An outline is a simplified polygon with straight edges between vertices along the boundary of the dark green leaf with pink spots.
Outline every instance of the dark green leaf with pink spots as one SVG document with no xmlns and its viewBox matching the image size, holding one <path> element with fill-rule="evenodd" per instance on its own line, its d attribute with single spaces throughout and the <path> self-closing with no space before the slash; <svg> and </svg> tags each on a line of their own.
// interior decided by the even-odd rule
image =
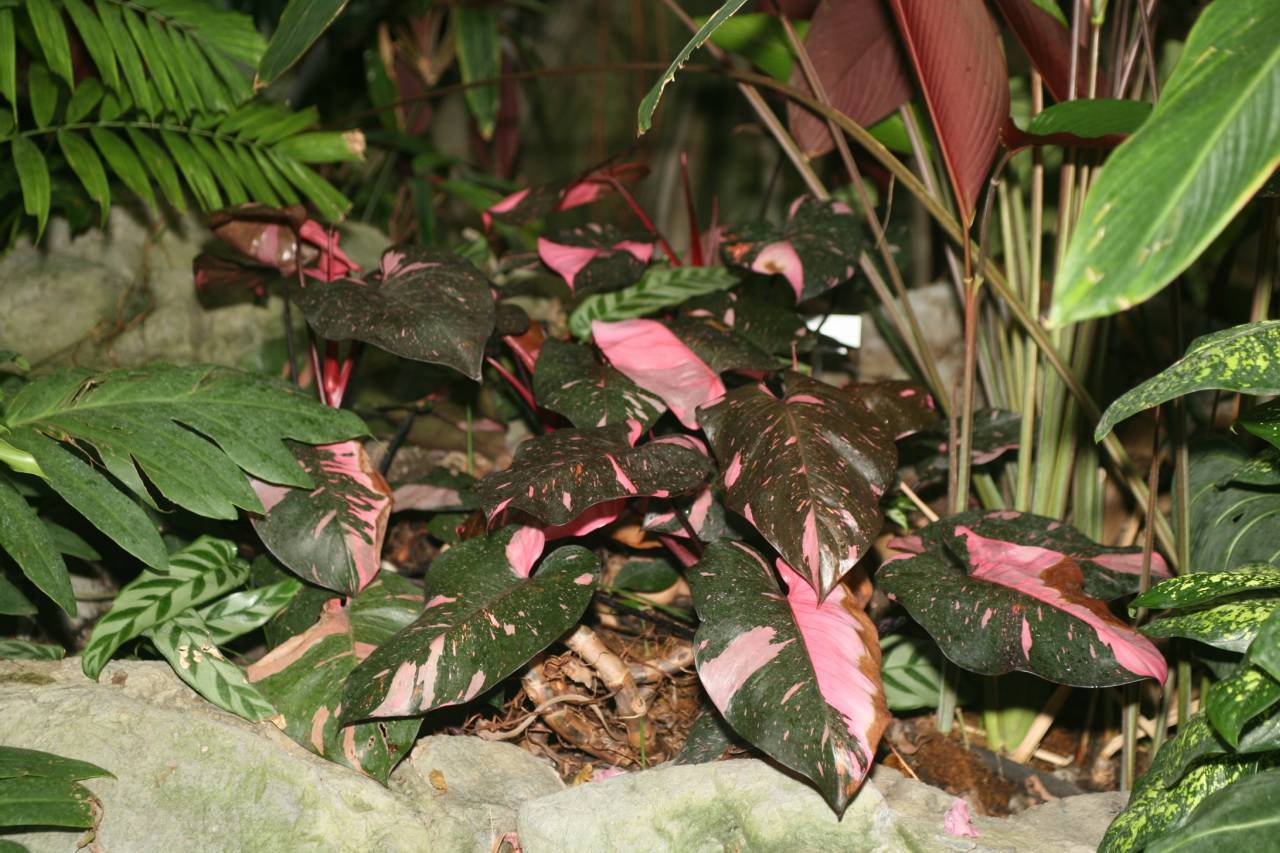
<svg viewBox="0 0 1280 853">
<path fill-rule="evenodd" d="M 1018 669 L 1058 683 L 1092 687 L 1128 683 L 1148 676 L 1162 682 L 1167 672 L 1166 662 L 1150 641 L 1114 616 L 1101 599 L 1088 596 L 1080 563 L 1064 552 L 1038 545 L 998 539 L 974 529 L 971 518 L 962 516 L 929 526 L 946 532 L 944 537 L 933 531 L 899 544 L 920 553 L 889 560 L 877 572 L 877 586 L 900 602 L 937 643 L 944 654 L 960 667 L 980 674 L 999 675 Z"/>
<path fill-rule="evenodd" d="M 772 371 L 780 366 L 779 359 L 755 344 L 750 340 L 712 316 L 696 316 L 686 313 L 664 323 L 676 336 L 717 374 L 732 370 Z"/>
<path fill-rule="evenodd" d="M 880 653 L 874 625 L 858 607 L 850 605 L 848 588 L 840 584 L 821 603 L 810 584 L 779 559 L 777 569 L 786 584 L 781 587 L 774 571 L 757 552 L 740 543 L 713 543 L 689 574 L 697 610 L 702 621 L 693 643 L 699 676 L 708 696 L 735 731 L 769 756 L 809 779 L 838 814 L 842 814 L 871 767 L 877 743 L 889 718 L 880 681 Z"/>
<path fill-rule="evenodd" d="M 495 326 L 495 307 L 488 280 L 469 262 L 450 252 L 411 247 L 402 250 L 392 249 L 383 255 L 380 269 L 362 280 L 349 278 L 328 282 L 310 282 L 293 296 L 311 326 L 319 335 L 331 340 L 359 340 L 404 358 L 447 366 L 479 381 L 484 347 Z"/>
<path fill-rule="evenodd" d="M 426 606 L 415 621 L 385 642 L 350 675 L 344 688 L 342 718 L 348 720 L 419 715 L 435 708 L 468 702 L 521 666 L 578 622 L 599 583 L 599 559 L 584 547 L 568 546 L 553 551 L 533 572 L 546 540 L 539 528 L 511 526 L 453 546 L 433 562 L 426 577 Z"/>
<path fill-rule="evenodd" d="M 384 782 L 394 766 L 412 745 L 421 721 L 416 719 L 383 721 L 342 726 L 342 684 L 361 660 L 420 615 L 424 601 L 422 591 L 411 581 L 395 574 L 383 573 L 345 605 L 340 597 L 326 601 L 318 621 L 306 630 L 285 641 L 247 669 L 248 679 L 270 700 L 284 720 L 284 730 L 294 741 L 318 754 Z"/>
<path fill-rule="evenodd" d="M 699 419 L 709 437 L 722 471 L 727 506 L 745 517 L 824 596 L 866 552 L 882 524 L 878 500 L 895 477 L 896 449 L 882 419 L 852 393 L 788 372 L 781 396 L 759 383 L 731 390 L 720 402 L 700 410 Z"/>
<path fill-rule="evenodd" d="M 780 228 L 764 223 L 745 224 L 730 229 L 723 237 L 722 253 L 727 263 L 759 273 L 781 275 L 790 285 L 797 302 L 812 298 L 853 278 L 862 248 L 861 227 L 858 219 L 845 204 L 803 197 L 793 202 L 786 225 Z"/>
<path fill-rule="evenodd" d="M 670 496 L 690 491 L 706 481 L 712 467 L 709 458 L 699 449 L 696 440 L 680 435 L 666 436 L 633 448 L 628 442 L 628 426 L 621 424 L 595 429 L 561 430 L 527 440 L 521 445 L 510 468 L 490 474 L 476 485 L 482 507 L 491 519 L 506 508 L 520 510 L 547 524 L 558 525 L 570 522 L 591 507 L 606 501 L 641 496 Z"/>
<path fill-rule="evenodd" d="M 634 420 L 647 432 L 667 408 L 661 399 L 638 386 L 619 371 L 604 363 L 586 346 L 550 339 L 544 343 L 537 361 L 533 381 L 533 390 L 539 406 L 565 416 L 576 426 L 585 428 L 621 424 Z"/>
</svg>

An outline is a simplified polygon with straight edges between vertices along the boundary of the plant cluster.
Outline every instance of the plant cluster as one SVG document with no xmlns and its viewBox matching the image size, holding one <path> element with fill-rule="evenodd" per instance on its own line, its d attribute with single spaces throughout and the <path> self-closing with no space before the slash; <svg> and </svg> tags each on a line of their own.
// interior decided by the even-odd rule
<svg viewBox="0 0 1280 853">
<path fill-rule="evenodd" d="M 421 240 L 394 245 L 363 271 L 300 203 L 333 221 L 348 205 L 307 163 L 343 162 L 363 152 L 353 135 L 309 130 L 316 116 L 255 100 L 250 64 L 264 83 L 284 74 L 345 4 L 291 0 L 269 47 L 243 17 L 196 2 L 33 1 L 0 8 L 0 92 L 14 108 L 1 116 L 25 209 L 43 229 L 62 172 L 106 212 L 115 180 L 138 198 L 182 204 L 185 186 L 212 220 L 221 248 L 197 261 L 197 283 L 209 292 L 280 292 L 306 322 L 308 366 L 298 366 L 288 316 L 286 382 L 214 365 L 30 374 L 20 356 L 7 353 L 0 424 L 0 543 L 12 563 L 0 577 L 0 614 L 32 616 L 34 588 L 71 615 L 77 607 L 64 557 L 95 561 L 99 553 L 65 523 L 71 510 L 143 567 L 92 628 L 80 661 L 93 679 L 121 649 L 153 650 L 208 701 L 250 720 L 272 720 L 305 748 L 383 781 L 415 742 L 424 714 L 492 694 L 554 643 L 589 644 L 592 600 L 629 591 L 601 557 L 646 554 L 658 587 L 688 584 L 694 661 L 708 704 L 689 747 L 715 754 L 732 733 L 809 781 L 842 814 L 870 770 L 891 711 L 937 706 L 944 730 L 954 717 L 958 669 L 982 678 L 991 743 L 1019 748 L 1027 727 L 1000 713 L 999 675 L 1023 671 L 1068 690 L 1157 683 L 1152 767 L 1139 778 L 1133 763 L 1142 693 L 1124 686 L 1128 806 L 1109 829 L 1103 850 L 1172 850 L 1211 837 L 1241 839 L 1277 822 L 1268 785 L 1280 771 L 1280 581 L 1273 520 L 1280 490 L 1280 405 L 1242 406 L 1236 425 L 1271 448 L 1215 432 L 1218 394 L 1280 394 L 1280 323 L 1265 319 L 1276 269 L 1274 203 L 1249 204 L 1280 163 L 1280 19 L 1265 0 L 1215 0 L 1198 16 L 1167 79 L 1159 75 L 1148 3 L 1078 4 L 1066 13 L 1052 0 L 823 0 L 805 28 L 777 10 L 738 14 L 746 0 L 730 0 L 706 19 L 639 107 L 639 128 L 649 128 L 664 90 L 699 47 L 708 44 L 797 168 L 806 189 L 778 219 L 699 226 L 685 168 L 689 247 L 681 256 L 631 193 L 644 168 L 615 159 L 557 183 L 471 196 L 483 225 L 459 251 Z M 1252 322 L 1197 337 L 1178 361 L 1099 410 L 1110 318 L 1141 302 L 1173 304 L 1178 337 L 1183 283 L 1230 226 L 1257 216 L 1263 247 Z M 386 475 L 414 417 L 477 382 L 530 431 L 508 467 L 485 474 L 442 469 L 393 489 Z M 894 193 L 909 195 L 939 231 L 965 320 L 961 382 L 947 388 L 913 309 L 886 220 Z M 804 319 L 871 298 L 914 380 L 865 383 L 830 365 L 831 342 Z M 492 139 L 502 111 L 499 12 L 463 4 L 453 12 L 461 79 L 479 137 Z M 408 415 L 375 458 L 348 389 L 375 358 L 437 383 L 395 409 Z M 1159 505 L 1159 460 L 1145 481 L 1114 427 L 1160 406 L 1174 463 L 1172 524 Z M 383 553 L 390 515 L 423 512 L 441 549 L 420 583 L 389 569 Z M 0 826 L 7 783 L 50 786 L 84 826 L 80 781 L 104 770 L 8 751 L 0 762 L 37 768 L 0 779 Z M 179 510 L 212 521 L 248 516 L 261 547 L 250 562 L 229 535 L 162 536 L 161 514 Z M 1102 545 L 1105 478 L 1122 489 L 1141 517 L 1142 544 Z M 994 8 L 1035 70 L 1020 126 Z M 646 695 L 624 674 L 615 685 L 631 745 L 646 751 Z M 887 595 L 921 632 L 882 633 L 866 611 L 872 595 Z M 523 285 L 554 278 L 565 313 L 535 318 Z M 1193 441 L 1185 396 L 1214 390 L 1214 410 Z M 843 191 L 830 193 L 812 162 L 837 152 Z M 61 647 L 8 639 L 6 656 L 59 657 Z M 267 651 L 245 666 L 236 662 L 235 642 L 256 631 Z M 72 68 L 70 44 L 77 33 L 97 75 Z M 1047 171 L 1059 176 L 1056 220 L 1046 225 Z M 612 203 L 627 209 L 626 225 L 595 215 Z M 787 121 L 775 114 L 764 90 L 787 97 Z M 1193 667 L 1208 674 L 1193 715 Z M 893 178 L 878 188 L 863 174 L 874 164 Z"/>
</svg>

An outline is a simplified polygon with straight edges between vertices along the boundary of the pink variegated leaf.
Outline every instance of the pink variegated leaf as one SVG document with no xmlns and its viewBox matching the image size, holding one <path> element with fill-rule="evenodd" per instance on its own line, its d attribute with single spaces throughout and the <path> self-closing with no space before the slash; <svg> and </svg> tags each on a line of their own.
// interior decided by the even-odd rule
<svg viewBox="0 0 1280 853">
<path fill-rule="evenodd" d="M 704 689 L 734 731 L 774 759 L 811 780 L 838 814 L 842 814 L 871 768 L 877 744 L 889 718 L 880 678 L 880 652 L 874 624 L 852 601 L 850 590 L 839 584 L 821 602 L 810 584 L 780 559 L 777 563 L 785 588 L 762 557 L 743 543 L 713 543 L 688 574 L 701 623 L 694 640 L 695 660 Z"/>
<path fill-rule="evenodd" d="M 1152 642 L 1112 614 L 1103 600 L 1087 595 L 1083 562 L 1106 564 L 1108 555 L 1095 553 L 1082 556 L 1080 563 L 1061 550 L 990 537 L 977 531 L 971 514 L 942 519 L 924 530 L 905 550 L 922 552 L 886 561 L 877 573 L 877 586 L 898 600 L 936 641 L 944 654 L 960 667 L 992 676 L 1015 670 L 1030 672 L 1053 682 L 1086 687 L 1112 686 L 1150 677 L 1163 683 L 1167 673 L 1166 662 Z M 992 513 L 983 529 L 991 533 L 995 522 L 1015 520 Z M 1121 558 L 1119 565 L 1132 563 Z"/>
<path fill-rule="evenodd" d="M 517 225 L 591 203 L 613 191 L 613 181 L 624 182 L 637 179 L 647 173 L 647 168 L 638 162 L 602 165 L 567 181 L 559 181 L 510 193 L 481 214 L 487 231 L 495 221 L 510 225 Z"/>
<path fill-rule="evenodd" d="M 346 604 L 336 597 L 325 602 L 318 620 L 306 630 L 289 638 L 247 669 L 247 678 L 270 700 L 284 720 L 284 732 L 304 748 L 384 782 L 397 761 L 412 747 L 419 725 L 419 720 L 396 720 L 378 724 L 341 725 L 341 697 L 343 680 L 376 648 L 413 621 L 423 608 L 423 592 L 411 581 L 395 574 L 383 574 Z"/>
<path fill-rule="evenodd" d="M 529 439 L 520 446 L 510 468 L 490 474 L 476 485 L 479 502 L 491 521 L 507 508 L 523 512 L 548 525 L 565 525 L 575 520 L 590 508 L 608 501 L 644 496 L 665 497 L 693 490 L 705 482 L 712 466 L 705 453 L 688 444 L 671 440 L 654 440 L 633 448 L 630 443 L 628 425 L 617 424 L 602 428 L 581 430 L 562 430 Z"/>
<path fill-rule="evenodd" d="M 392 502 L 390 487 L 372 464 L 359 440 L 319 446 L 290 444 L 296 459 L 317 484 L 313 489 L 299 489 L 252 481 L 266 514 L 252 518 L 255 530 L 275 557 L 297 575 L 324 588 L 351 595 L 367 585 L 378 572 L 385 533 Z"/>
<path fill-rule="evenodd" d="M 879 417 L 884 421 L 885 427 L 897 441 L 939 424 L 941 418 L 931 394 L 923 387 L 913 382 L 892 380 L 872 383 L 851 383 L 844 387 L 846 391 L 858 397 Z"/>
<path fill-rule="evenodd" d="M 328 340 L 359 340 L 404 358 L 448 366 L 479 381 L 485 345 L 495 327 L 495 305 L 488 280 L 469 262 L 449 252 L 411 247 L 402 251 L 391 249 L 383 255 L 379 269 L 364 279 L 345 278 L 326 282 L 313 282 L 292 294 L 311 327 Z"/>
<path fill-rule="evenodd" d="M 660 397 L 681 422 L 690 429 L 697 429 L 696 409 L 725 395 L 725 387 L 719 376 L 669 329 L 658 321 L 643 319 L 630 319 L 613 322 L 594 321 L 591 325 L 593 338 L 612 366 L 640 387 Z"/>
<path fill-rule="evenodd" d="M 882 0 L 824 0 L 818 7 L 803 43 L 832 106 L 866 128 L 876 123 L 910 99 L 912 91 L 906 57 L 902 54 L 891 15 Z M 789 125 L 796 140 L 808 156 L 818 156 L 831 151 L 834 145 L 826 120 L 793 103 L 788 108 Z M 793 69 L 791 84 L 807 94 L 810 90 L 802 68 Z"/>
<path fill-rule="evenodd" d="M 1052 518 L 1008 510 L 974 511 L 950 516 L 947 524 L 930 525 L 917 532 L 923 550 L 934 550 L 941 546 L 965 560 L 968 554 L 967 537 L 956 532 L 960 526 L 982 537 L 1023 546 L 1032 546 L 1058 552 L 1078 565 L 1083 576 L 1084 593 L 1090 597 L 1110 601 L 1139 592 L 1143 550 L 1136 546 L 1105 546 L 1098 544 L 1076 529 Z M 1152 585 L 1171 576 L 1170 569 L 1162 556 L 1157 552 L 1151 555 L 1150 576 Z"/>
<path fill-rule="evenodd" d="M 640 236 L 624 234 L 611 226 L 591 224 L 580 228 L 557 231 L 538 238 L 537 245 L 539 257 L 546 265 L 563 278 L 574 293 L 579 296 L 597 292 L 613 291 L 638 283 L 653 254 L 653 242 Z"/>
<path fill-rule="evenodd" d="M 1009 85 L 1005 59 L 998 29 L 983 0 L 890 0 L 900 33 L 924 94 L 963 222 L 968 225 L 975 215 L 978 196 L 985 184 L 999 144 L 1000 130 L 1009 113 Z"/>
<path fill-rule="evenodd" d="M 631 421 L 639 423 L 643 431 L 649 430 L 667 408 L 659 397 L 641 388 L 615 368 L 601 362 L 591 349 L 582 345 L 551 339 L 544 343 L 533 377 L 533 390 L 539 406 L 562 415 L 579 427 L 599 427 Z"/>
<path fill-rule="evenodd" d="M 350 675 L 343 690 L 343 719 L 347 721 L 419 715 L 435 708 L 467 702 L 515 671 L 578 621 L 598 586 L 600 561 L 593 553 L 579 546 L 567 546 L 554 551 L 533 568 L 544 541 L 540 530 L 513 525 L 453 546 L 433 562 L 427 575 L 426 606 L 416 620 L 385 642 Z"/>
<path fill-rule="evenodd" d="M 991 463 L 1020 445 L 1021 415 L 1015 412 L 993 409 L 981 409 L 974 412 L 971 438 L 972 464 L 976 466 Z M 914 466 L 922 481 L 933 481 L 946 476 L 950 461 L 951 435 L 947 424 L 943 423 L 935 427 L 910 436 L 904 446 L 914 449 Z"/>
<path fill-rule="evenodd" d="M 882 522 L 878 500 L 895 476 L 897 453 L 885 422 L 855 395 L 795 373 L 787 373 L 781 396 L 761 383 L 733 389 L 721 402 L 700 411 L 700 420 L 712 444 L 721 469 L 727 505 L 750 521 L 791 565 L 795 566 L 822 595 L 827 594 L 867 551 Z"/>
<path fill-rule="evenodd" d="M 786 225 L 781 228 L 765 223 L 749 223 L 730 228 L 724 233 L 721 253 L 728 265 L 742 267 L 764 275 L 776 274 L 786 279 L 798 302 L 812 298 L 845 282 L 854 277 L 858 257 L 863 248 L 859 218 L 843 203 L 802 197 L 792 203 Z"/>
</svg>

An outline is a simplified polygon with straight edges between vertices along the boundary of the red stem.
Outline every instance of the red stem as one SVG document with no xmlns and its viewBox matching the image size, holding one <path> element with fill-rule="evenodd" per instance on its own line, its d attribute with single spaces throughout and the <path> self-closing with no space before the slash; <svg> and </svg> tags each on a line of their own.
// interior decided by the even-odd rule
<svg viewBox="0 0 1280 853">
<path fill-rule="evenodd" d="M 599 179 L 613 187 L 620 195 L 645 228 L 657 241 L 674 268 L 682 265 L 677 255 L 665 238 L 659 231 L 629 191 L 615 178 L 611 176 L 604 176 Z"/>
<path fill-rule="evenodd" d="M 680 157 L 682 182 L 690 231 L 690 266 L 701 267 L 705 265 L 701 242 L 701 231 L 694 202 L 689 172 L 687 152 L 682 151 Z"/>
</svg>

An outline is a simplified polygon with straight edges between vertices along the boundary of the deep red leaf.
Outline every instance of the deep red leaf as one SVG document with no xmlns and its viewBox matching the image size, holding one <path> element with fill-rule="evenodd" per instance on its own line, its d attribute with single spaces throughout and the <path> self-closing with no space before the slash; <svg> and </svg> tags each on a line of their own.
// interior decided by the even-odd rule
<svg viewBox="0 0 1280 853">
<path fill-rule="evenodd" d="M 911 86 L 907 68 L 890 17 L 881 0 L 822 0 L 804 43 L 832 106 L 865 127 L 883 118 L 911 98 Z M 794 102 L 788 108 L 790 131 L 808 156 L 817 156 L 832 151 L 833 141 L 825 121 Z M 797 65 L 790 80 L 791 85 L 807 93 L 812 93 L 801 68 Z"/>
<path fill-rule="evenodd" d="M 964 223 L 972 222 L 978 198 L 998 147 L 1000 129 L 1009 111 L 1008 75 L 998 30 L 982 0 L 891 0 L 895 16 L 924 93 Z"/>
<path fill-rule="evenodd" d="M 1041 75 L 1054 100 L 1060 102 L 1068 100 L 1070 79 L 1071 40 L 1070 30 L 1048 13 L 1029 0 L 994 0 L 1010 29 L 1035 68 Z M 1088 90 L 1088 77 L 1087 48 L 1082 35 L 1077 73 L 1076 97 L 1086 97 Z M 1108 91 L 1105 78 L 1100 71 L 1096 91 L 1102 95 Z"/>
</svg>

